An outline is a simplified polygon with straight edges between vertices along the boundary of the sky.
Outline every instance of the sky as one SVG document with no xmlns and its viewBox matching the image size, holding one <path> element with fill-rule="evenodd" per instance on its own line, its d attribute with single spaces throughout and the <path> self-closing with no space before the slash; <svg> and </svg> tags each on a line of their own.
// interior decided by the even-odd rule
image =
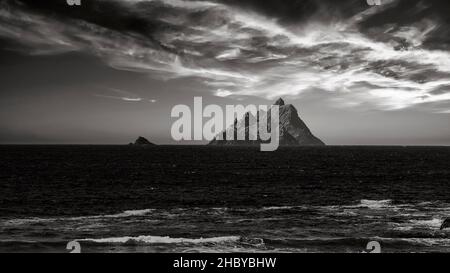
<svg viewBox="0 0 450 273">
<path fill-rule="evenodd" d="M 194 96 L 202 96 L 205 104 L 270 104 L 280 97 L 297 108 L 300 116 L 315 135 L 330 145 L 450 145 L 450 3 L 445 0 L 382 0 L 380 6 L 369 6 L 366 0 L 266 0 L 81 0 L 81 6 L 68 6 L 65 0 L 34 1 L 30 0 L 1 0 L 0 5 L 0 144 L 127 144 L 141 135 L 158 144 L 184 144 L 174 142 L 169 133 L 174 120 L 170 115 L 172 107 L 179 104 L 193 105 Z"/>
</svg>

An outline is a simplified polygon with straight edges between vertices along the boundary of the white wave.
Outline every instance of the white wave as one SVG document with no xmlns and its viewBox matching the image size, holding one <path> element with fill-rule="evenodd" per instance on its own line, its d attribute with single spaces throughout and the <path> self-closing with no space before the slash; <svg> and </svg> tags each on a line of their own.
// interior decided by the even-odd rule
<svg viewBox="0 0 450 273">
<path fill-rule="evenodd" d="M 141 210 L 128 210 L 118 214 L 109 215 L 103 216 L 105 217 L 116 218 L 132 216 L 142 216 L 150 213 L 154 210 L 152 209 L 145 209 Z"/>
<path fill-rule="evenodd" d="M 356 207 L 367 207 L 371 209 L 379 209 L 389 207 L 391 207 L 392 200 L 368 200 L 364 199 L 360 201 L 360 204 Z"/>
<path fill-rule="evenodd" d="M 443 219 L 437 218 L 432 218 L 434 219 L 426 220 L 410 220 L 411 224 L 415 226 L 420 226 L 432 228 L 440 228 L 441 224 L 442 226 Z"/>
<path fill-rule="evenodd" d="M 227 224 L 231 224 L 247 222 L 256 222 L 256 223 L 272 221 L 276 221 L 280 222 L 281 221 L 286 220 L 286 218 L 276 217 L 269 217 L 267 218 L 244 218 L 232 220 L 228 220 L 224 222 Z"/>
<path fill-rule="evenodd" d="M 0 240 L 0 244 L 3 243 L 8 244 L 6 243 L 12 244 L 10 243 L 19 244 L 35 244 L 39 243 L 39 241 L 29 240 L 22 240 L 10 239 L 6 239 L 4 240 Z"/>
<path fill-rule="evenodd" d="M 445 216 L 442 216 L 442 218 L 439 217 L 435 217 L 431 219 L 411 219 L 409 220 L 405 223 L 398 224 L 394 223 L 393 226 L 394 224 L 393 230 L 400 231 L 422 230 L 439 231 L 440 227 L 442 224 L 444 220 Z M 424 215 L 420 214 L 418 215 L 411 215 L 414 217 L 422 216 Z"/>
<path fill-rule="evenodd" d="M 411 243 L 429 246 L 443 246 L 450 247 L 450 239 L 438 238 L 411 238 L 407 239 L 403 239 L 403 241 L 411 242 Z"/>
<path fill-rule="evenodd" d="M 428 201 L 423 201 L 425 202 L 421 202 L 416 205 L 420 206 L 427 206 L 435 204 L 434 202 Z"/>
<path fill-rule="evenodd" d="M 141 210 L 127 210 L 117 214 L 102 215 L 86 216 L 74 217 L 70 217 L 64 218 L 66 217 L 45 218 L 33 217 L 28 218 L 14 219 L 7 220 L 2 224 L 9 225 L 20 225 L 37 223 L 50 222 L 67 220 L 68 221 L 73 221 L 94 220 L 98 220 L 112 218 L 121 218 L 137 216 L 145 216 L 155 210 L 152 209 L 145 209 Z"/>
<path fill-rule="evenodd" d="M 397 226 L 399 227 L 394 227 L 393 230 L 398 231 L 410 231 L 414 228 L 411 226 Z"/>
<path fill-rule="evenodd" d="M 121 218 L 135 216 L 143 216 L 148 214 L 155 210 L 151 209 L 143 209 L 141 210 L 127 210 L 120 213 L 114 214 L 104 215 L 84 216 L 77 217 L 63 218 L 57 218 L 57 220 L 73 220 L 71 221 L 80 220 L 98 219 L 113 218 Z"/>
<path fill-rule="evenodd" d="M 123 237 L 117 237 L 94 239 L 82 239 L 76 241 L 83 242 L 91 242 L 105 244 L 120 244 L 131 243 L 154 244 L 195 244 L 216 243 L 233 242 L 237 242 L 241 240 L 241 237 L 237 236 L 216 237 L 208 238 L 191 239 L 189 238 L 172 238 L 168 236 L 163 237 L 159 236 L 138 236 L 134 237 L 127 236 Z"/>
<path fill-rule="evenodd" d="M 273 206 L 269 207 L 263 207 L 262 210 L 268 210 L 266 211 L 275 210 L 286 210 L 291 209 L 300 208 L 300 206 Z"/>
<path fill-rule="evenodd" d="M 46 218 L 30 217 L 32 218 L 15 219 L 5 220 L 6 221 L 2 222 L 2 225 L 9 226 L 16 226 L 20 225 L 37 223 L 49 221 L 51 219 Z"/>
<path fill-rule="evenodd" d="M 435 246 L 443 246 L 447 247 L 450 246 L 450 239 L 442 238 L 392 238 L 376 237 L 372 239 L 377 241 L 384 242 L 404 242 L 416 245 Z"/>
</svg>

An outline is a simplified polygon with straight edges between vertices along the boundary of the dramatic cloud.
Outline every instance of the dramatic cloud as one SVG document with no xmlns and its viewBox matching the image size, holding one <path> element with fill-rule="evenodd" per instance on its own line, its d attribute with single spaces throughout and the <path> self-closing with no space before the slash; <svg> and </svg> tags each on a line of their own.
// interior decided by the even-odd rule
<svg viewBox="0 0 450 273">
<path fill-rule="evenodd" d="M 18 49 L 35 54 L 57 54 L 70 51 L 83 51 L 99 56 L 112 67 L 117 69 L 144 72 L 155 78 L 167 80 L 182 78 L 191 78 L 202 83 L 213 94 L 220 97 L 256 96 L 271 99 L 281 96 L 301 97 L 319 91 L 329 94 L 329 102 L 338 107 L 359 107 L 383 110 L 395 110 L 418 106 L 437 113 L 448 113 L 450 108 L 450 55 L 447 42 L 442 34 L 446 21 L 441 12 L 443 5 L 440 1 L 383 1 L 383 6 L 369 7 L 365 1 L 346 1 L 339 9 L 330 1 L 288 1 L 283 3 L 256 1 L 113 0 L 97 0 L 78 8 L 65 6 L 63 1 L 51 1 L 54 5 L 41 5 L 28 1 L 6 1 L 0 8 L 0 36 L 20 43 L 22 47 Z M 138 101 L 142 98 L 117 93 L 100 95 L 107 97 L 116 97 L 128 101 Z M 405 10 L 394 20 L 391 13 L 400 9 Z M 292 10 L 299 11 L 295 17 Z"/>
</svg>

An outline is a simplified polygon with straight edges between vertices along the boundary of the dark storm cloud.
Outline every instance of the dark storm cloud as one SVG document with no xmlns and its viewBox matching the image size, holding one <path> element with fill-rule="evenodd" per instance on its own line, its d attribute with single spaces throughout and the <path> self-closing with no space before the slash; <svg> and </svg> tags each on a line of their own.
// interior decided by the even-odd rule
<svg viewBox="0 0 450 273">
<path fill-rule="evenodd" d="M 339 98 L 332 107 L 362 107 L 383 110 L 394 110 L 450 100 L 450 94 L 440 87 L 450 85 L 450 53 L 444 50 L 447 44 L 445 33 L 449 22 L 445 14 L 449 5 L 442 1 L 426 1 L 384 0 L 380 7 L 369 7 L 364 0 L 333 1 L 293 0 L 282 1 L 224 0 L 220 1 L 150 0 L 101 0 L 83 1 L 82 7 L 70 7 L 62 0 L 44 1 L 18 0 L 4 2 L 0 15 L 0 36 L 22 44 L 33 54 L 56 54 L 69 51 L 85 52 L 99 57 L 116 69 L 148 73 L 151 77 L 164 80 L 186 78 L 201 82 L 206 90 L 220 97 L 235 97 L 256 96 L 271 99 L 280 96 L 300 97 L 319 90 Z M 441 113 L 441 108 L 435 110 Z"/>
<path fill-rule="evenodd" d="M 334 17 L 349 17 L 368 8 L 365 1 L 353 0 L 336 1 L 330 0 L 323 0 L 319 1 L 315 0 L 284 0 L 286 1 L 272 0 L 263 1 L 257 0 L 221 0 L 222 3 L 229 4 L 260 12 L 270 17 L 274 17 L 280 20 L 281 23 L 295 23 L 304 22 L 311 19 L 315 19 L 314 16 L 320 16 L 322 20 L 328 20 Z"/>
<path fill-rule="evenodd" d="M 396 1 L 391 8 L 383 10 L 374 16 L 370 16 L 360 23 L 360 28 L 370 34 L 384 29 L 388 33 L 401 29 L 409 29 L 413 27 L 417 29 L 421 29 L 423 34 L 427 29 L 426 37 L 420 37 L 422 33 L 415 33 L 422 40 L 424 48 L 435 49 L 441 49 L 446 50 L 450 49 L 450 2 L 446 1 L 438 0 L 423 1 L 423 0 Z M 405 44 L 408 44 L 408 39 L 404 39 Z M 389 34 L 383 37 L 389 39 Z"/>
</svg>

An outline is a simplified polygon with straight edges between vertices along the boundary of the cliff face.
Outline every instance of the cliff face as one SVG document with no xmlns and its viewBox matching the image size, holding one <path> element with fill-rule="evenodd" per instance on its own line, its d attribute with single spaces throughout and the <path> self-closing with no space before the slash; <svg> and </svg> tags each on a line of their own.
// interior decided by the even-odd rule
<svg viewBox="0 0 450 273">
<path fill-rule="evenodd" d="M 281 98 L 274 103 L 279 106 L 280 139 L 280 146 L 324 146 L 325 144 L 321 140 L 314 136 L 306 125 L 299 116 L 297 110 L 292 104 L 286 104 Z M 212 142 L 211 140 L 210 145 L 240 145 L 244 146 L 261 144 L 261 140 L 249 140 L 251 132 L 253 132 L 249 126 L 250 113 L 247 113 L 243 119 L 239 121 L 235 120 L 235 124 L 222 133 L 222 139 L 226 139 L 226 132 L 233 131 L 235 140 L 227 141 L 229 140 L 217 140 L 217 136 Z M 247 140 L 236 140 L 238 133 L 245 133 L 245 139 Z M 261 118 L 267 118 L 270 120 L 271 115 L 270 110 L 266 116 Z M 256 124 L 251 126 L 257 126 Z M 245 129 L 245 132 L 241 131 Z"/>
<path fill-rule="evenodd" d="M 295 107 L 291 104 L 285 105 L 283 100 L 279 99 L 275 104 L 280 106 L 279 115 L 280 113 L 280 131 L 284 131 L 291 136 L 296 140 L 296 144 L 302 146 L 321 146 L 326 145 L 321 140 L 314 136 L 310 130 L 307 126 L 299 116 L 297 111 Z M 270 112 L 269 115 L 270 118 Z"/>
</svg>

